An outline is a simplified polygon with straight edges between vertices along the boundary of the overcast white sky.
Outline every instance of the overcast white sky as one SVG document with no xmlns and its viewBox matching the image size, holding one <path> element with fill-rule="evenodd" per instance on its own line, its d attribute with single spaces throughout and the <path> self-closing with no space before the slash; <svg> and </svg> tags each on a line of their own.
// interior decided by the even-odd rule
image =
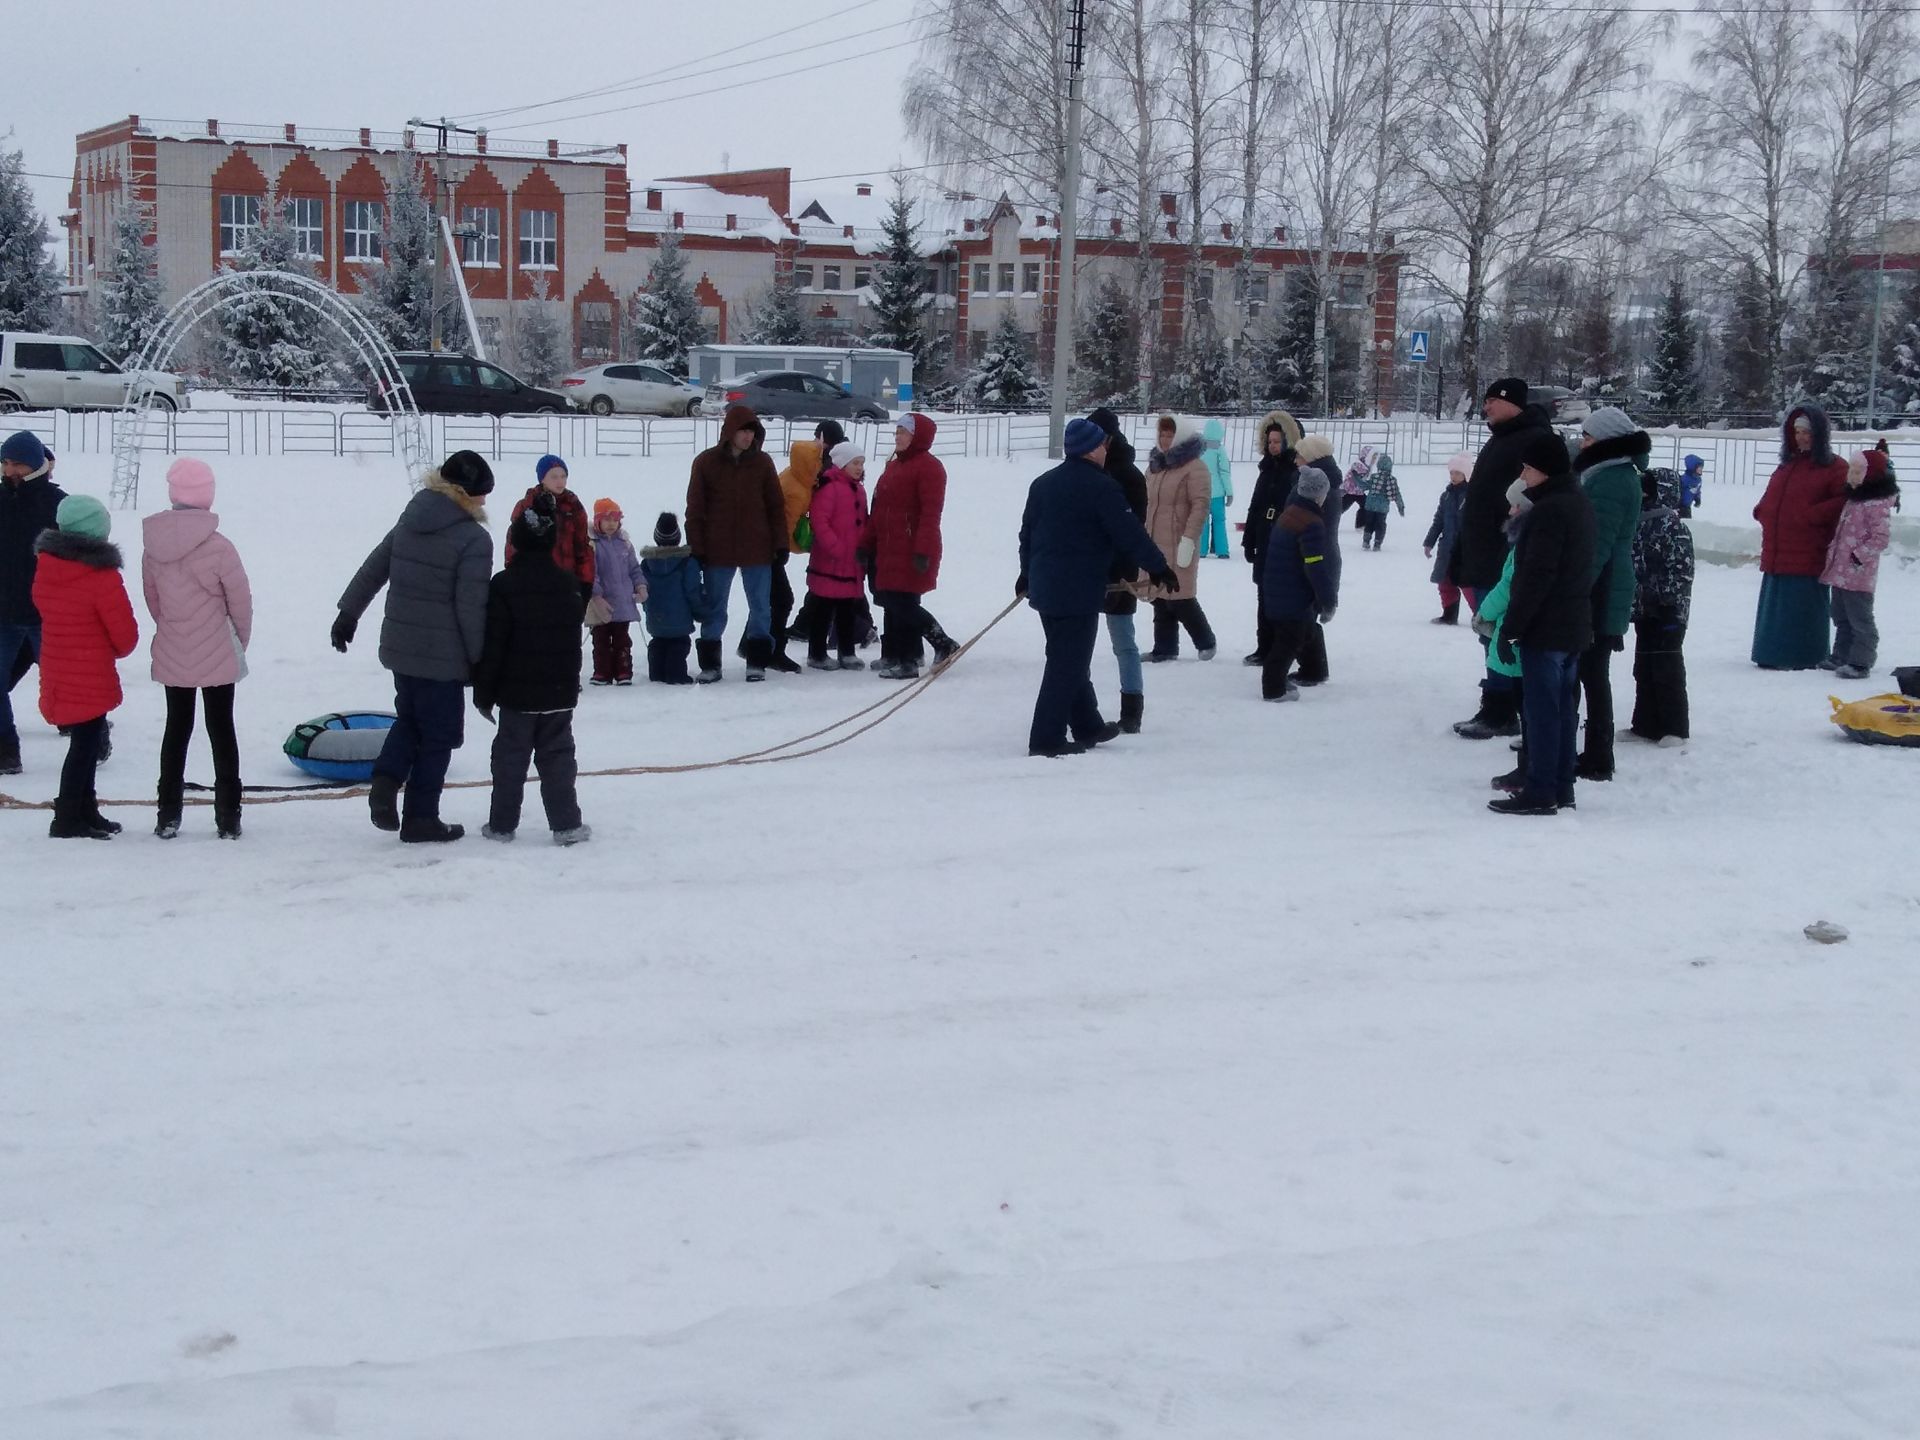
<svg viewBox="0 0 1920 1440">
<path fill-rule="evenodd" d="M 0 104 L 0 125 L 25 152 L 26 169 L 59 177 L 33 179 L 51 229 L 65 205 L 77 133 L 135 113 L 156 118 L 399 130 L 412 115 L 449 116 L 528 105 L 649 76 L 643 87 L 486 121 L 503 137 L 627 143 L 634 178 L 733 168 L 788 165 L 796 176 L 885 169 L 917 157 L 899 129 L 899 86 L 914 57 L 916 0 L 559 0 L 472 0 L 309 7 L 250 0 L 228 5 L 132 0 L 0 0 L 0 33 L 8 36 L 13 77 Z"/>
</svg>

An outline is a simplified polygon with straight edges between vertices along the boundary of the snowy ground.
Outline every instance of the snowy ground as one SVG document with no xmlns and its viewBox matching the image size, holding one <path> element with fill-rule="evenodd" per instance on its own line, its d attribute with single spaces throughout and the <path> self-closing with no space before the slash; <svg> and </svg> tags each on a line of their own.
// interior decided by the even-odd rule
<svg viewBox="0 0 1920 1440">
<path fill-rule="evenodd" d="M 1440 478 L 1417 470 L 1384 555 L 1348 550 L 1331 685 L 1291 707 L 1264 706 L 1238 657 L 1252 642 L 1252 588 L 1238 559 L 1202 568 L 1222 658 L 1150 668 L 1146 734 L 1069 762 L 1024 757 L 1040 627 L 1023 611 L 901 716 L 850 746 L 788 766 L 584 783 L 592 845 L 553 851 L 531 810 L 521 844 L 413 853 L 369 829 L 360 802 L 253 807 L 241 845 L 215 842 L 206 810 L 168 847 L 135 809 L 112 845 L 52 844 L 39 814 L 0 814 L 8 956 L 0 979 L 0 1436 L 255 1440 L 271 1436 L 837 1440 L 951 1437 L 1676 1437 L 1736 1440 L 1920 1435 L 1920 977 L 1911 816 L 1920 759 L 1841 740 L 1824 697 L 1893 688 L 1756 672 L 1745 661 L 1756 574 L 1703 569 L 1689 644 L 1697 740 L 1685 753 L 1622 746 L 1618 782 L 1582 787 L 1578 815 L 1527 823 L 1483 810 L 1506 749 L 1453 738 L 1479 671 L 1471 634 L 1437 629 L 1418 542 Z M 334 596 L 405 497 L 391 465 L 302 459 L 222 463 L 221 511 L 259 589 L 254 667 L 239 706 L 249 780 L 292 781 L 278 743 L 306 715 L 388 701 L 370 624 L 348 658 L 326 647 Z M 737 683 L 588 693 L 577 724 L 586 766 L 733 755 L 810 730 L 881 693 L 865 674 Z M 955 465 L 946 578 L 934 609 L 968 635 L 1005 603 L 1027 466 Z M 102 793 L 150 796 L 161 709 L 142 646 Z M 581 463 L 579 489 L 619 497 L 639 527 L 682 493 L 678 466 Z M 1920 572 L 1883 578 L 1884 664 L 1920 659 Z M 21 795 L 51 795 L 60 742 L 29 722 Z M 103 494 L 108 462 L 74 456 L 60 479 Z M 455 777 L 485 774 L 485 725 L 474 716 Z M 1820 917 L 1851 927 L 1849 944 L 1817 948 L 1799 932 Z M 461 791 L 445 809 L 477 830 L 485 792 Z"/>
</svg>

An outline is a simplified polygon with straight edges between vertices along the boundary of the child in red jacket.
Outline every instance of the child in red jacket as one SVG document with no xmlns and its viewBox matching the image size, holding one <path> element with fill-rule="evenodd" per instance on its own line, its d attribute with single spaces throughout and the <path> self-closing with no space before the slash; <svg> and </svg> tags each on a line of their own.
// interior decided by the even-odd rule
<svg viewBox="0 0 1920 1440">
<path fill-rule="evenodd" d="M 69 732 L 69 747 L 49 835 L 54 838 L 110 838 L 122 828 L 100 814 L 95 788 L 95 775 L 109 715 L 123 700 L 115 662 L 132 654 L 140 634 L 121 575 L 122 561 L 118 548 L 107 541 L 111 522 L 106 508 L 91 496 L 71 495 L 61 501 L 55 513 L 56 528 L 38 536 L 32 598 L 42 620 L 40 710 L 46 721 Z"/>
</svg>

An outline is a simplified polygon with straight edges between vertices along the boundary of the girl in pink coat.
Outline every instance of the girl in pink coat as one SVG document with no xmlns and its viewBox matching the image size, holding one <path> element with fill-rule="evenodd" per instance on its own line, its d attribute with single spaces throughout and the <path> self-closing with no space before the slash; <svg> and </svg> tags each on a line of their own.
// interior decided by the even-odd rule
<svg viewBox="0 0 1920 1440">
<path fill-rule="evenodd" d="M 831 449 L 830 464 L 817 480 L 808 514 L 813 534 L 807 574 L 810 604 L 809 667 L 817 670 L 864 669 L 855 649 L 864 632 L 860 614 L 864 593 L 864 572 L 857 555 L 867 543 L 869 509 L 864 484 L 865 456 L 848 440 Z M 829 631 L 837 631 L 837 656 L 828 656 Z"/>
<path fill-rule="evenodd" d="M 1819 665 L 1846 679 L 1865 679 L 1877 661 L 1878 632 L 1874 614 L 1874 595 L 1880 558 L 1890 542 L 1891 513 L 1899 507 L 1898 488 L 1887 453 L 1873 449 L 1854 456 L 1848 463 L 1844 504 L 1819 582 L 1831 588 L 1831 610 L 1835 631 L 1832 654 Z"/>
<path fill-rule="evenodd" d="M 167 717 L 161 752 L 156 835 L 168 840 L 178 835 L 182 816 L 186 752 L 194 730 L 196 696 L 203 707 L 215 768 L 215 820 L 220 838 L 240 838 L 241 779 L 233 713 L 235 683 L 246 674 L 244 655 L 251 634 L 252 604 L 249 581 L 234 545 L 218 532 L 218 518 L 211 510 L 216 480 L 208 464 L 196 458 L 183 457 L 175 461 L 166 475 L 172 508 L 144 520 L 143 591 L 154 625 L 151 675 L 166 688 Z"/>
</svg>

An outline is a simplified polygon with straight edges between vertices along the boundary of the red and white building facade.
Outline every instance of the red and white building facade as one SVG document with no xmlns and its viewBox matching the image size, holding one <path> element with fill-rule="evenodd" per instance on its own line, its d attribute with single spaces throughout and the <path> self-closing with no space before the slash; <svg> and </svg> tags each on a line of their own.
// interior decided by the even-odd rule
<svg viewBox="0 0 1920 1440">
<path fill-rule="evenodd" d="M 825 342 L 857 343 L 872 325 L 870 281 L 880 262 L 891 182 L 840 182 L 830 191 L 794 181 L 786 168 L 634 180 L 625 148 L 452 136 L 445 157 L 435 153 L 436 132 L 319 131 L 301 127 L 148 121 L 131 116 L 78 136 L 66 228 L 69 294 L 87 297 L 106 276 L 114 215 L 127 202 L 151 208 L 156 265 L 167 304 L 216 273 L 239 249 L 269 203 L 284 207 L 318 276 L 344 294 L 355 294 L 368 267 L 382 263 L 388 190 L 404 163 L 422 163 L 430 195 L 444 170 L 453 220 L 463 230 L 462 261 L 470 299 L 489 352 L 511 355 L 516 316 L 541 298 L 561 305 L 573 358 L 581 363 L 625 357 L 624 309 L 645 285 L 663 235 L 676 233 L 716 340 L 736 339 L 742 309 L 790 269 Z M 1056 318 L 1059 236 L 1054 216 L 998 200 L 929 191 L 916 195 L 916 217 L 938 324 L 963 365 L 1009 310 L 1044 360 L 1051 355 Z M 1153 315 L 1163 340 L 1177 344 L 1194 304 L 1185 293 L 1190 236 L 1169 194 L 1152 248 L 1160 291 Z M 1111 219 L 1097 221 L 1079 238 L 1077 270 L 1083 297 L 1108 272 L 1131 286 L 1140 247 Z M 1251 250 L 1255 300 L 1282 301 L 1286 272 L 1313 264 L 1316 257 L 1273 228 Z M 1231 306 L 1243 248 L 1231 225 L 1221 223 L 1202 238 L 1201 303 L 1216 295 Z M 1379 261 L 1372 325 L 1376 351 L 1392 363 L 1400 265 L 1389 241 Z M 1366 309 L 1368 255 L 1350 249 L 1334 256 L 1335 304 L 1352 312 Z"/>
</svg>

